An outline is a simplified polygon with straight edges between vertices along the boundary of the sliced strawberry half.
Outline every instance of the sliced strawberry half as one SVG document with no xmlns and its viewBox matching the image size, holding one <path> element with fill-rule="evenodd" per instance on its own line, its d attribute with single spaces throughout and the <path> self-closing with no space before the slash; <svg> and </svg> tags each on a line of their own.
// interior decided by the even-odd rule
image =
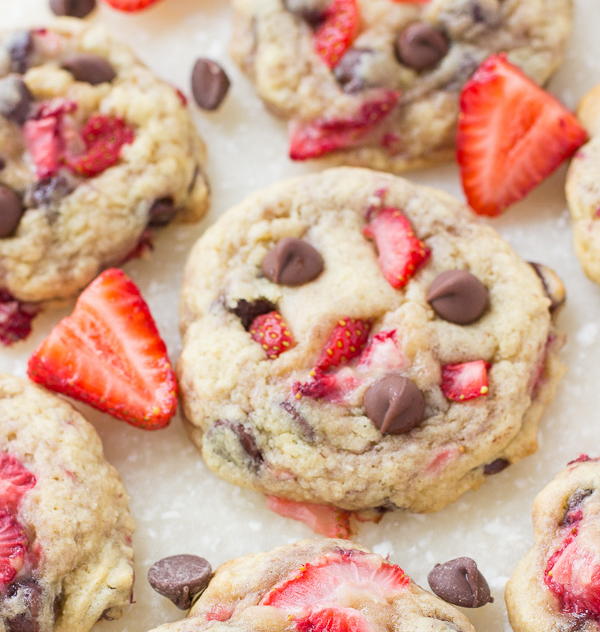
<svg viewBox="0 0 600 632">
<path fill-rule="evenodd" d="M 561 163 L 572 155 L 587 140 L 587 134 L 574 115 L 551 95 L 540 88 L 519 69 L 508 61 L 505 54 L 496 54 L 487 59 L 464 86 L 460 101 L 460 114 L 457 139 L 457 158 L 460 166 L 463 188 L 468 201 L 475 213 L 493 216 L 502 213 L 508 206 L 521 199 L 553 172 Z"/>
<path fill-rule="evenodd" d="M 368 340 L 371 324 L 369 321 L 351 318 L 341 318 L 332 331 L 317 361 L 315 368 L 317 372 L 323 372 L 334 367 L 347 363 L 351 359 L 360 355 Z"/>
<path fill-rule="evenodd" d="M 282 316 L 276 311 L 272 311 L 256 317 L 250 326 L 249 331 L 252 338 L 262 346 L 269 359 L 275 359 L 280 355 L 294 346 L 295 342 L 289 329 Z"/>
<path fill-rule="evenodd" d="M 329 505 L 295 501 L 273 496 L 267 496 L 267 507 L 272 511 L 284 517 L 290 518 L 304 523 L 315 532 L 328 537 L 348 539 L 352 536 L 350 521 L 351 513 Z"/>
<path fill-rule="evenodd" d="M 0 509 L 0 587 L 4 587 L 10 583 L 21 569 L 23 567 L 27 550 L 28 540 L 24 530 L 11 513 Z"/>
<path fill-rule="evenodd" d="M 453 401 L 461 402 L 477 398 L 489 394 L 488 370 L 491 364 L 481 360 L 458 364 L 446 365 L 442 367 L 442 382 L 441 387 L 444 394 L 447 398 Z"/>
<path fill-rule="evenodd" d="M 392 207 L 385 207 L 374 213 L 370 213 L 369 220 L 363 229 L 363 233 L 367 238 L 375 240 L 377 247 L 379 264 L 384 276 L 390 285 L 397 289 L 404 287 L 417 271 L 428 259 L 431 253 L 428 247 L 417 237 L 409 220 L 400 210 Z"/>
<path fill-rule="evenodd" d="M 296 628 L 299 632 L 371 632 L 371 628 L 364 616 L 354 609 L 350 608 L 341 608 L 329 607 L 310 613 L 305 616 L 297 618 L 294 621 Z"/>
<path fill-rule="evenodd" d="M 389 115 L 399 100 L 399 93 L 392 91 L 382 91 L 363 103 L 358 111 L 353 117 L 342 119 L 319 119 L 314 121 L 293 123 L 290 128 L 290 144 L 289 155 L 292 160 L 305 160 L 320 157 L 337 150 L 351 147 L 360 143 Z"/>
<path fill-rule="evenodd" d="M 0 454 L 0 507 L 15 510 L 18 506 L 23 495 L 36 485 L 36 477 L 28 470 L 24 467 L 20 461 L 10 454 L 4 452 Z"/>
<path fill-rule="evenodd" d="M 316 52 L 330 68 L 335 67 L 348 49 L 358 34 L 360 26 L 360 12 L 357 0 L 332 0 L 325 12 L 323 21 L 315 33 L 314 38 L 314 44 Z"/>
<path fill-rule="evenodd" d="M 59 323 L 31 357 L 28 364 L 28 374 L 31 379 L 53 390 L 75 398 L 136 426 L 151 430 L 165 427 L 175 413 L 177 405 L 177 388 L 176 379 L 163 342 L 147 305 L 136 286 L 120 269 L 108 269 L 92 282 L 81 295 L 72 314 Z"/>
</svg>

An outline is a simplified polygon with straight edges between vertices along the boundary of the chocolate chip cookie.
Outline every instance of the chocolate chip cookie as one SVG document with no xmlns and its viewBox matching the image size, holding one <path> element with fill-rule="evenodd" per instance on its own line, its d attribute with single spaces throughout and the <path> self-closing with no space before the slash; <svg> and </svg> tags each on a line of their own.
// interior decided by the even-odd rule
<svg viewBox="0 0 600 632">
<path fill-rule="evenodd" d="M 236 18 L 231 47 L 233 56 L 255 84 L 259 96 L 279 116 L 290 121 L 290 155 L 295 161 L 331 155 L 335 162 L 382 169 L 396 172 L 452 157 L 461 88 L 482 61 L 494 52 L 507 52 L 510 60 L 536 81 L 543 84 L 560 64 L 571 26 L 572 0 L 437 0 L 433 2 L 409 2 L 401 0 L 233 0 Z"/>
<path fill-rule="evenodd" d="M 445 193 L 412 184 L 395 176 L 357 168 L 339 168 L 281 183 L 254 195 L 224 215 L 198 241 L 189 258 L 183 286 L 182 317 L 183 349 L 178 368 L 184 405 L 191 437 L 211 469 L 227 480 L 280 498 L 333 505 L 342 509 L 399 508 L 420 512 L 437 510 L 536 449 L 536 428 L 563 371 L 557 354 L 563 340 L 552 318 L 564 298 L 564 288 L 551 269 L 523 262 L 492 228 L 477 223 L 464 206 Z"/>
<path fill-rule="evenodd" d="M 220 567 L 206 589 L 195 603 L 186 620 L 157 627 L 155 632 L 200 632 L 206 630 L 248 632 L 302 631 L 325 632 L 329 630 L 421 630 L 431 632 L 474 632 L 474 628 L 464 615 L 451 606 L 414 584 L 400 567 L 346 540 L 325 540 L 301 541 L 269 552 L 246 556 L 229 562 Z"/>
<path fill-rule="evenodd" d="M 91 425 L 69 404 L 26 381 L 0 374 L 0 630 L 7 632 L 87 632 L 101 618 L 117 618 L 122 608 L 130 603 L 133 578 L 131 539 L 134 525 L 128 509 L 128 498 L 117 472 L 105 461 L 100 440 Z"/>
</svg>

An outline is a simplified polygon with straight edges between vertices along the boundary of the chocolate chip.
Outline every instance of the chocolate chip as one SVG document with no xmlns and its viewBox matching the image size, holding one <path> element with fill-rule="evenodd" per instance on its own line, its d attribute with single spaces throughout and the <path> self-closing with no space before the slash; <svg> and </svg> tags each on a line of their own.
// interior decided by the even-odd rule
<svg viewBox="0 0 600 632">
<path fill-rule="evenodd" d="M 577 489 L 569 498 L 567 502 L 567 506 L 563 517 L 560 524 L 562 526 L 571 524 L 577 521 L 579 517 L 573 514 L 578 511 L 583 501 L 593 493 L 593 489 Z"/>
<path fill-rule="evenodd" d="M 0 238 L 5 238 L 11 236 L 16 229 L 24 212 L 24 208 L 21 199 L 14 190 L 4 185 L 0 185 Z"/>
<path fill-rule="evenodd" d="M 300 17 L 312 26 L 316 26 L 324 19 L 326 4 L 325 0 L 284 0 L 284 7 L 290 12 Z"/>
<path fill-rule="evenodd" d="M 19 73 L 24 73 L 28 68 L 29 62 L 29 58 L 33 50 L 33 38 L 31 32 L 27 30 L 25 31 L 19 31 L 13 34 L 8 43 L 8 50 L 11 61 L 11 71 Z"/>
<path fill-rule="evenodd" d="M 25 198 L 25 202 L 27 206 L 35 208 L 43 206 L 53 206 L 59 202 L 76 188 L 76 182 L 62 175 L 58 175 L 37 181 L 27 192 Z"/>
<path fill-rule="evenodd" d="M 509 460 L 502 458 L 498 458 L 484 466 L 484 475 L 494 475 L 499 473 L 506 469 L 510 464 Z"/>
<path fill-rule="evenodd" d="M 254 466 L 258 467 L 263 461 L 263 456 L 256 442 L 255 436 L 239 422 L 233 422 L 226 420 L 217 420 L 214 425 L 215 428 L 224 427 L 228 428 L 236 435 L 240 445 L 246 454 L 251 460 Z"/>
<path fill-rule="evenodd" d="M 163 226 L 169 224 L 177 212 L 177 210 L 172 197 L 163 197 L 154 201 L 149 210 L 149 225 L 154 227 Z"/>
<path fill-rule="evenodd" d="M 449 42 L 447 36 L 440 30 L 425 22 L 416 22 L 407 26 L 396 38 L 395 49 L 397 59 L 403 64 L 417 71 L 426 70 L 438 64 L 446 55 L 449 49 Z"/>
<path fill-rule="evenodd" d="M 0 115 L 10 120 L 19 124 L 23 124 L 27 118 L 33 101 L 33 96 L 24 81 L 18 75 L 10 75 L 0 80 Z"/>
<path fill-rule="evenodd" d="M 366 414 L 380 430 L 384 434 L 405 434 L 420 424 L 424 418 L 425 404 L 423 395 L 416 385 L 409 379 L 396 374 L 389 374 L 368 388 L 364 397 L 364 406 Z"/>
<path fill-rule="evenodd" d="M 19 603 L 25 603 L 27 610 L 21 614 L 5 619 L 7 627 L 7 632 L 38 632 L 41 628 L 38 620 L 42 607 L 42 589 L 39 583 L 32 578 L 15 581 L 7 588 L 6 599 L 14 599 Z"/>
<path fill-rule="evenodd" d="M 241 321 L 244 328 L 248 331 L 255 318 L 263 314 L 276 310 L 276 305 L 264 298 L 260 298 L 253 301 L 248 301 L 244 299 L 239 300 L 234 308 L 230 309 L 230 311 L 240 318 Z"/>
<path fill-rule="evenodd" d="M 214 110 L 219 107 L 228 92 L 230 85 L 230 81 L 224 69 L 215 61 L 205 58 L 199 58 L 194 65 L 191 78 L 191 87 L 194 98 L 197 104 L 202 108 L 208 110 Z"/>
<path fill-rule="evenodd" d="M 276 245 L 265 257 L 262 263 L 262 270 L 266 277 L 275 283 L 288 286 L 297 286 L 310 282 L 319 276 L 323 270 L 324 265 L 322 256 L 314 247 L 304 240 L 293 238 L 283 238 Z"/>
<path fill-rule="evenodd" d="M 84 18 L 93 11 L 96 5 L 96 0 L 49 0 L 50 8 L 55 15 L 62 16 L 67 16 L 80 18 Z"/>
<path fill-rule="evenodd" d="M 0 171 L 4 169 L 6 166 L 6 160 L 4 158 L 0 157 Z"/>
<path fill-rule="evenodd" d="M 475 561 L 467 557 L 461 557 L 449 561 L 443 564 L 437 564 L 428 575 L 428 582 L 433 592 L 439 597 L 449 603 L 462 607 L 477 608 L 493 601 L 488 584 L 478 569 Z"/>
<path fill-rule="evenodd" d="M 448 270 L 438 275 L 430 286 L 427 296 L 427 300 L 440 318 L 453 323 L 463 325 L 471 324 L 480 318 L 489 306 L 489 292 L 480 280 L 472 274 L 463 270 Z"/>
<path fill-rule="evenodd" d="M 168 598 L 180 609 L 186 610 L 191 607 L 194 597 L 203 592 L 210 582 L 212 575 L 212 569 L 210 563 L 202 557 L 186 554 L 165 557 L 153 564 L 148 571 L 148 580 L 153 589 L 160 594 Z"/>
<path fill-rule="evenodd" d="M 560 278 L 554 270 L 545 265 L 533 262 L 529 262 L 532 267 L 540 279 L 542 283 L 544 291 L 550 300 L 550 311 L 555 313 L 566 301 L 566 289 Z"/>
<path fill-rule="evenodd" d="M 361 65 L 366 55 L 371 55 L 374 51 L 368 48 L 350 48 L 341 59 L 334 70 L 334 74 L 338 82 L 347 93 L 354 93 L 366 88 L 367 84 L 361 73 Z"/>
<path fill-rule="evenodd" d="M 112 65 L 103 57 L 94 54 L 84 53 L 75 53 L 64 58 L 62 62 L 62 68 L 70 72 L 77 81 L 88 83 L 92 85 L 97 85 L 103 83 L 109 83 L 116 77 L 116 73 Z"/>
<path fill-rule="evenodd" d="M 303 415 L 295 408 L 293 404 L 288 401 L 284 401 L 280 403 L 281 408 L 287 412 L 292 418 L 301 432 L 304 439 L 310 443 L 315 442 L 315 432 L 313 428 Z"/>
</svg>

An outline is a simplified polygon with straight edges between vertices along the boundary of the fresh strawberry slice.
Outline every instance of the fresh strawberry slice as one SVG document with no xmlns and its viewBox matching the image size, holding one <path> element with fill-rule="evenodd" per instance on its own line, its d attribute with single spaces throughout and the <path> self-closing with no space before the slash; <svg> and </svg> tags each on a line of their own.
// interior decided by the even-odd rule
<svg viewBox="0 0 600 632">
<path fill-rule="evenodd" d="M 36 305 L 32 303 L 25 303 L 17 300 L 5 290 L 0 290 L 0 342 L 7 346 L 24 339 L 28 337 L 31 332 L 32 326 L 32 321 L 41 309 Z"/>
<path fill-rule="evenodd" d="M 160 0 L 104 0 L 104 2 L 113 8 L 125 12 L 137 12 L 148 8 L 158 2 Z"/>
<path fill-rule="evenodd" d="M 276 310 L 257 316 L 250 326 L 249 330 L 251 337 L 263 347 L 269 359 L 276 359 L 280 354 L 285 352 L 295 345 L 293 337 L 281 315 Z"/>
<path fill-rule="evenodd" d="M 487 372 L 491 364 L 481 360 L 451 365 L 446 365 L 442 367 L 442 382 L 441 387 L 444 394 L 449 400 L 460 402 L 477 398 L 488 394 L 489 390 Z"/>
<path fill-rule="evenodd" d="M 323 21 L 316 31 L 314 37 L 314 44 L 316 52 L 330 68 L 334 68 L 349 48 L 358 34 L 360 25 L 360 12 L 357 0 L 332 0 L 325 12 Z"/>
<path fill-rule="evenodd" d="M 364 599 L 370 597 L 376 602 L 390 601 L 402 593 L 410 583 L 410 579 L 399 566 L 383 561 L 379 556 L 354 550 L 339 549 L 337 552 L 325 554 L 316 564 L 308 563 L 303 565 L 295 575 L 276 586 L 262 599 L 261 604 L 296 612 L 317 611 L 320 606 L 329 607 L 333 605 L 344 607 L 352 604 L 353 598 L 358 594 Z"/>
<path fill-rule="evenodd" d="M 310 613 L 307 615 L 294 620 L 295 625 L 298 632 L 370 632 L 371 629 L 365 617 L 356 610 L 351 608 L 341 608 L 329 607 Z"/>
<path fill-rule="evenodd" d="M 168 358 L 165 344 L 161 338 L 149 309 L 135 284 L 120 269 L 108 269 L 86 288 L 79 298 L 73 313 L 59 323 L 31 357 L 28 366 L 28 374 L 31 379 L 51 389 L 78 399 L 133 425 L 150 430 L 165 427 L 175 413 L 177 405 L 177 387 L 175 375 Z"/>
<path fill-rule="evenodd" d="M 0 513 L 0 587 L 4 587 L 12 581 L 23 566 L 27 549 L 28 540 L 24 530 L 10 512 L 2 510 Z"/>
<path fill-rule="evenodd" d="M 329 505 L 295 501 L 273 496 L 267 496 L 267 507 L 272 511 L 284 517 L 290 518 L 304 523 L 315 532 L 328 537 L 349 539 L 352 535 L 350 520 L 351 513 Z"/>
<path fill-rule="evenodd" d="M 365 320 L 350 318 L 341 318 L 332 331 L 322 351 L 315 368 L 315 372 L 322 372 L 334 367 L 344 364 L 361 353 L 367 342 L 371 326 L 371 322 Z"/>
<path fill-rule="evenodd" d="M 350 147 L 359 143 L 383 121 L 391 112 L 398 102 L 399 94 L 393 91 L 383 91 L 364 103 L 353 117 L 342 119 L 319 119 L 307 122 L 295 122 L 290 128 L 290 146 L 289 155 L 292 160 L 303 160 L 320 157 L 333 151 Z"/>
<path fill-rule="evenodd" d="M 134 138 L 133 130 L 127 126 L 122 118 L 97 114 L 89 118 L 81 132 L 81 136 L 85 144 L 85 153 L 78 155 L 67 155 L 65 164 L 75 173 L 88 177 L 97 175 L 118 162 L 122 147 L 133 142 Z"/>
<path fill-rule="evenodd" d="M 363 233 L 367 238 L 375 240 L 377 247 L 379 264 L 385 278 L 396 289 L 404 287 L 421 266 L 427 261 L 431 253 L 425 244 L 419 240 L 406 216 L 398 209 L 391 207 L 384 207 L 376 213 L 369 213 L 368 222 L 363 229 Z"/>
<path fill-rule="evenodd" d="M 497 54 L 488 58 L 465 85 L 461 94 L 457 146 L 457 157 L 460 167 L 463 186 L 468 202 L 476 213 L 493 216 L 502 213 L 507 207 L 525 196 L 577 150 L 586 140 L 587 134 L 574 115 L 551 95 L 540 88 L 519 69 L 507 61 L 506 54 Z"/>
<path fill-rule="evenodd" d="M 23 495 L 36 484 L 36 477 L 23 466 L 20 461 L 10 454 L 4 452 L 0 454 L 0 507 L 7 509 L 16 510 Z"/>
</svg>

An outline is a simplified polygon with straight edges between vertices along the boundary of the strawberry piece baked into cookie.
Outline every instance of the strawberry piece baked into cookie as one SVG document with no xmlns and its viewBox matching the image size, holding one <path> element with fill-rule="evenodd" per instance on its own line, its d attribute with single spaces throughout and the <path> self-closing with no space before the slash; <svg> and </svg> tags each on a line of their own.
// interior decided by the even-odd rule
<svg viewBox="0 0 600 632">
<path fill-rule="evenodd" d="M 560 280 L 547 267 L 524 263 L 493 229 L 479 224 L 465 206 L 442 192 L 417 186 L 395 176 L 356 168 L 339 168 L 282 183 L 252 196 L 218 220 L 197 243 L 190 256 L 184 280 L 182 314 L 183 349 L 178 368 L 182 395 L 191 436 L 211 469 L 224 478 L 272 496 L 269 504 L 280 513 L 305 520 L 324 533 L 344 533 L 343 515 L 319 512 L 320 503 L 347 510 L 399 508 L 422 512 L 440 509 L 500 470 L 536 450 L 536 426 L 563 370 L 557 356 L 562 340 L 552 316 L 565 297 Z"/>
<path fill-rule="evenodd" d="M 193 606 L 187 619 L 159 627 L 153 632 L 202 632 L 209 629 L 218 632 L 374 632 L 386 630 L 436 632 L 474 632 L 474 628 L 463 614 L 450 605 L 414 584 L 400 567 L 348 541 L 336 540 L 307 540 L 284 546 L 269 552 L 246 556 L 229 562 L 219 568 L 205 590 Z"/>
<path fill-rule="evenodd" d="M 36 303 L 73 296 L 103 268 L 138 254 L 149 241 L 151 231 L 177 218 L 192 220 L 199 218 L 208 206 L 208 188 L 203 172 L 205 152 L 186 108 L 172 86 L 158 79 L 132 55 L 128 48 L 112 40 L 104 30 L 65 17 L 48 28 L 2 34 L 0 40 L 0 341 L 9 343 L 26 336 Z"/>
<path fill-rule="evenodd" d="M 584 630 L 588 632 L 598 632 L 600 626 L 600 460 L 583 455 L 574 461 L 537 495 L 533 508 L 534 546 L 520 562 L 507 586 L 506 601 L 512 626 L 515 632 L 562 632 L 568 630 Z"/>
<path fill-rule="evenodd" d="M 449 159 L 453 154 L 461 88 L 481 63 L 492 54 L 503 52 L 534 81 L 542 85 L 560 64 L 571 26 L 572 0 L 438 0 L 422 1 L 374 0 L 232 0 L 236 15 L 231 48 L 234 58 L 255 84 L 258 94 L 277 115 L 290 121 L 289 156 L 296 161 L 331 155 L 335 162 L 396 171 Z"/>
<path fill-rule="evenodd" d="M 7 375 L 0 375 L 0 630 L 7 632 L 87 632 L 101 618 L 117 618 L 123 608 L 130 603 L 133 578 L 131 539 L 134 525 L 129 512 L 127 494 L 117 473 L 104 459 L 101 442 L 92 426 L 68 403 L 30 383 Z"/>
</svg>

